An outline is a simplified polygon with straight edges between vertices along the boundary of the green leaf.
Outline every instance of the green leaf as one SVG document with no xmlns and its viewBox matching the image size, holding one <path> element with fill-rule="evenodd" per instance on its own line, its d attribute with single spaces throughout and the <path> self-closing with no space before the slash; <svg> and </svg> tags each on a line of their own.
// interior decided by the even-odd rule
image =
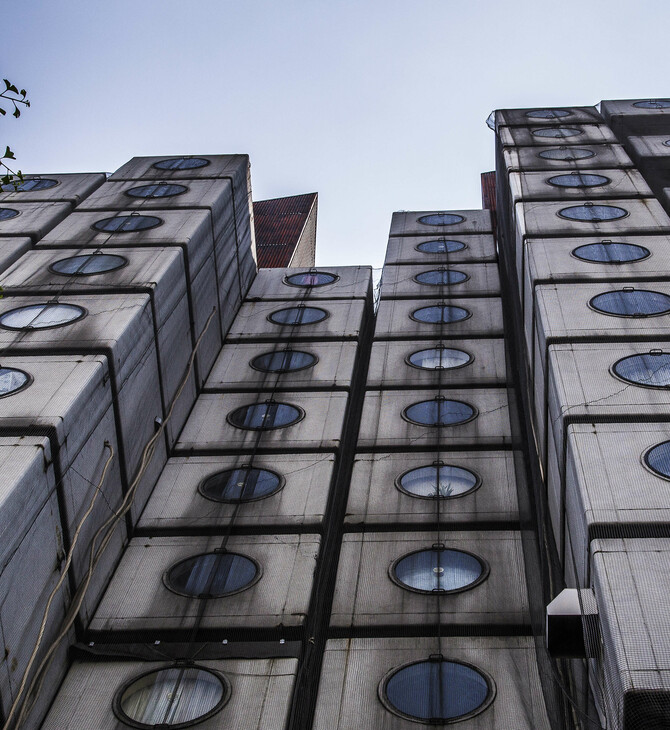
<svg viewBox="0 0 670 730">
<path fill-rule="evenodd" d="M 14 154 L 8 145 L 7 147 L 6 145 L 6 150 L 4 155 L 3 158 L 12 159 L 16 159 Z"/>
<path fill-rule="evenodd" d="M 19 93 L 17 88 L 15 85 L 11 85 L 8 90 L 16 94 L 18 94 Z"/>
<path fill-rule="evenodd" d="M 30 107 L 30 101 L 26 101 L 25 104 L 26 107 Z"/>
<path fill-rule="evenodd" d="M 20 92 L 21 96 L 24 98 L 26 97 L 27 93 L 28 92 L 24 89 L 23 88 Z"/>
<path fill-rule="evenodd" d="M 0 107 L 0 115 L 4 116 L 5 114 L 6 116 L 6 110 Z"/>
<path fill-rule="evenodd" d="M 10 81 L 9 80 L 5 78 L 3 80 L 6 86 L 6 90 L 9 90 L 12 85 Z"/>
<path fill-rule="evenodd" d="M 13 113 L 13 116 L 16 118 L 20 117 L 20 112 L 19 108 L 15 106 L 15 109 Z"/>
</svg>

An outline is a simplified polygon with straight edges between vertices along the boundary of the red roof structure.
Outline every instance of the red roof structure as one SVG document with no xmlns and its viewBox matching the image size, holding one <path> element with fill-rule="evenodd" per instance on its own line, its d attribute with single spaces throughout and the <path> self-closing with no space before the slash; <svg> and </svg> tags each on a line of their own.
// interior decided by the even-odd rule
<svg viewBox="0 0 670 730">
<path fill-rule="evenodd" d="M 254 202 L 253 207 L 258 268 L 281 268 L 291 266 L 310 266 L 314 264 L 317 204 L 318 193 L 307 194 Z"/>
<path fill-rule="evenodd" d="M 482 208 L 494 211 L 496 210 L 496 174 L 495 171 L 481 173 Z"/>
</svg>

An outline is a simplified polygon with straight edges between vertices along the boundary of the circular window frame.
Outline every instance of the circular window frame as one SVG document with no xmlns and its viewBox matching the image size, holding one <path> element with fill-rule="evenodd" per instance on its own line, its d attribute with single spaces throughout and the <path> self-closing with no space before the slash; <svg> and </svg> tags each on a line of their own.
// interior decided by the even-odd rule
<svg viewBox="0 0 670 730">
<path fill-rule="evenodd" d="M 576 172 L 564 172 L 555 174 L 545 180 L 545 183 L 554 187 L 565 190 L 581 190 L 605 186 L 612 183 L 612 179 L 604 175 L 600 175 L 599 173 L 591 172 L 582 172 L 581 170 Z M 562 176 L 575 175 L 573 174 L 595 175 L 599 177 L 604 178 L 604 182 L 586 185 L 564 185 L 553 182 L 554 179 Z"/>
<path fill-rule="evenodd" d="M 10 331 L 17 332 L 30 332 L 55 329 L 68 326 L 80 321 L 88 315 L 88 310 L 80 305 L 67 302 L 58 302 L 54 305 L 47 302 L 42 304 L 45 306 L 65 305 L 80 310 L 80 314 L 75 318 L 64 322 L 42 327 L 13 327 L 5 325 L 1 320 L 4 316 L 28 307 L 39 306 L 39 304 L 28 304 L 13 308 L 4 312 L 0 313 L 0 328 Z"/>
<path fill-rule="evenodd" d="M 596 298 L 605 294 L 609 294 L 627 291 L 636 292 L 643 292 L 653 294 L 662 294 L 670 299 L 670 295 L 645 289 L 638 289 L 623 287 L 625 288 L 602 292 L 590 298 L 587 305 L 591 310 L 600 314 L 611 317 L 635 320 L 642 319 L 646 319 L 663 316 L 670 314 L 670 304 L 667 310 L 658 313 L 650 314 L 634 314 L 630 315 L 624 314 L 617 314 L 599 309 L 592 303 Z"/>
<path fill-rule="evenodd" d="M 163 180 L 157 180 L 159 181 L 147 183 L 143 185 L 135 186 L 123 191 L 123 194 L 135 200 L 159 200 L 173 198 L 187 193 L 189 190 L 188 186 L 176 182 Z M 167 195 L 156 196 L 154 195 L 137 195 L 133 194 L 133 191 L 151 187 L 166 187 L 168 186 L 175 186 L 181 188 L 178 192 Z"/>
<path fill-rule="evenodd" d="M 264 401 L 261 403 L 252 403 L 236 407 L 226 415 L 226 420 L 228 424 L 235 428 L 245 431 L 260 432 L 273 431 L 291 427 L 296 425 L 304 419 L 306 414 L 303 408 L 295 404 L 282 401 L 272 401 L 276 405 L 284 405 L 298 410 L 298 418 L 289 424 L 269 427 L 256 427 L 240 426 L 234 423 L 231 419 L 233 414 L 244 408 L 249 408 L 250 406 L 267 405 L 270 401 Z"/>
<path fill-rule="evenodd" d="M 70 277 L 71 276 L 81 277 L 88 276 L 98 276 L 118 271 L 128 266 L 130 262 L 128 258 L 119 254 L 113 253 L 99 252 L 101 253 L 83 254 L 79 254 L 54 261 L 48 266 L 48 271 L 58 276 Z M 68 273 L 60 272 L 53 267 L 57 264 L 79 257 L 94 257 L 96 256 L 111 256 L 124 260 L 121 264 L 112 269 L 98 272 Z"/>
<path fill-rule="evenodd" d="M 588 206 L 585 202 L 579 205 L 569 205 L 556 212 L 556 215 L 560 218 L 569 222 L 583 224 L 610 223 L 616 221 L 620 221 L 630 216 L 630 212 L 623 208 L 622 207 L 599 203 L 591 203 Z M 605 218 L 607 219 L 596 218 L 589 220 L 568 217 L 562 214 L 564 210 L 569 210 L 575 208 L 592 207 L 597 206 L 612 208 L 624 211 L 624 215 L 614 218 Z"/>
<path fill-rule="evenodd" d="M 240 466 L 223 469 L 210 473 L 199 481 L 197 488 L 198 493 L 205 499 L 216 504 L 226 504 L 239 505 L 261 501 L 272 497 L 284 489 L 286 482 L 285 477 L 272 469 L 251 465 Z M 275 476 L 279 481 L 278 487 L 271 492 L 261 496 L 248 499 L 217 499 L 205 493 L 204 486 L 207 480 L 219 474 L 242 469 L 250 470 L 255 469 L 265 471 Z"/>
<path fill-rule="evenodd" d="M 653 110 L 666 109 L 670 108 L 670 99 L 643 99 L 632 103 L 631 106 L 641 109 Z M 651 105 L 649 106 L 643 106 L 645 105 Z M 657 106 L 652 106 L 656 104 Z"/>
<path fill-rule="evenodd" d="M 584 130 L 576 127 L 571 127 L 559 125 L 554 126 L 547 124 L 546 126 L 530 130 L 531 136 L 540 139 L 546 139 L 550 140 L 561 139 L 566 139 L 575 137 L 585 134 Z M 558 131 L 562 129 L 569 130 L 575 130 L 575 134 L 561 135 L 552 135 L 546 134 L 547 131 L 552 130 Z"/>
<path fill-rule="evenodd" d="M 559 146 L 553 149 L 543 149 L 538 152 L 537 156 L 544 160 L 549 160 L 553 162 L 573 162 L 579 160 L 591 159 L 597 155 L 595 151 L 579 147 L 575 147 L 572 149 L 586 151 L 590 153 L 586 156 L 576 157 L 554 158 L 545 156 L 543 153 L 564 149 L 569 151 L 572 147 L 564 146 Z"/>
<path fill-rule="evenodd" d="M 386 710 L 398 717 L 415 723 L 434 726 L 453 724 L 471 719 L 488 709 L 496 699 L 497 693 L 497 687 L 491 675 L 473 664 L 465 661 L 446 658 L 442 655 L 436 654 L 423 659 L 408 661 L 388 671 L 379 683 L 377 695 L 379 700 Z M 387 695 L 387 685 L 394 676 L 402 670 L 416 664 L 420 664 L 431 661 L 443 661 L 464 666 L 480 675 L 487 682 L 488 692 L 485 701 L 474 710 L 467 713 L 451 719 L 435 718 L 422 719 L 403 712 L 393 705 Z"/>
<path fill-rule="evenodd" d="M 310 270 L 303 272 L 296 272 L 293 274 L 286 275 L 283 279 L 283 284 L 294 288 L 305 289 L 311 289 L 320 288 L 326 286 L 330 286 L 336 283 L 340 280 L 340 276 L 332 272 L 320 270 Z M 321 274 L 333 277 L 333 280 L 329 282 L 318 284 L 311 284 L 307 285 L 303 284 L 296 284 L 289 281 L 291 277 L 305 274 Z"/>
<path fill-rule="evenodd" d="M 558 109 L 542 108 L 525 111 L 525 118 L 538 119 L 563 119 L 570 116 L 574 116 L 574 112 L 560 108 Z M 542 115 L 543 112 L 549 112 L 551 116 Z"/>
<path fill-rule="evenodd" d="M 457 213 L 453 213 L 446 211 L 442 212 L 428 213 L 417 218 L 416 222 L 422 225 L 437 227 L 443 227 L 457 225 L 467 222 L 467 217 Z M 449 223 L 430 223 L 425 221 L 425 219 L 434 216 L 438 216 L 441 215 L 451 215 L 459 219 Z"/>
<path fill-rule="evenodd" d="M 216 600 L 226 598 L 243 592 L 249 589 L 258 583 L 262 577 L 263 573 L 261 564 L 254 558 L 239 552 L 225 550 L 220 553 L 212 550 L 194 554 L 179 560 L 164 571 L 162 575 L 162 580 L 164 587 L 172 593 L 189 599 L 202 600 Z M 256 573 L 253 579 L 246 585 L 233 591 L 227 592 L 225 594 L 213 596 L 198 596 L 180 591 L 173 587 L 169 583 L 169 572 L 184 562 L 208 555 L 224 554 L 242 557 L 253 563 L 256 568 Z"/>
<path fill-rule="evenodd" d="M 466 272 L 461 271 L 457 269 L 453 269 L 446 267 L 439 267 L 441 268 L 431 269 L 417 273 L 413 278 L 412 276 L 413 281 L 421 286 L 446 287 L 456 286 L 465 283 L 471 279 L 470 275 Z M 454 272 L 462 275 L 466 277 L 457 282 L 449 283 L 442 282 L 434 284 L 420 281 L 417 278 L 422 274 L 434 273 L 432 272 Z"/>
<path fill-rule="evenodd" d="M 285 348 L 283 349 L 264 352 L 253 357 L 248 364 L 255 371 L 267 374 L 283 374 L 299 372 L 316 366 L 319 361 L 318 355 L 304 350 L 294 350 L 290 348 Z M 295 368 L 284 370 L 269 370 L 258 367 L 253 364 L 257 359 L 264 356 L 277 354 L 283 352 L 294 352 L 308 355 L 314 358 L 311 364 Z"/>
<path fill-rule="evenodd" d="M 10 367 L 5 368 L 1 367 L 0 369 L 4 369 L 11 370 L 18 372 L 26 376 L 26 380 L 23 385 L 16 389 L 6 393 L 0 393 L 0 399 L 10 397 L 15 395 L 27 389 L 34 381 L 34 377 L 29 373 L 25 371 L 20 368 Z"/>
<path fill-rule="evenodd" d="M 310 305 L 293 305 L 295 306 L 284 307 L 281 309 L 276 310 L 267 315 L 266 320 L 272 324 L 281 327 L 301 327 L 320 324 L 330 318 L 330 312 L 322 307 L 313 307 Z M 313 322 L 305 322 L 289 324 L 283 324 L 273 321 L 271 318 L 273 314 L 284 311 L 301 308 L 309 308 L 321 311 L 326 315 L 322 318 Z"/>
<path fill-rule="evenodd" d="M 464 322 L 472 317 L 473 315 L 472 311 L 464 307 L 457 305 L 446 303 L 436 303 L 422 306 L 411 312 L 409 316 L 411 320 L 423 325 L 434 326 L 442 326 L 453 325 Z M 431 307 L 455 307 L 464 311 L 468 314 L 465 317 L 451 322 L 446 322 L 442 320 L 435 322 L 427 322 L 414 317 L 415 312 Z"/>
<path fill-rule="evenodd" d="M 433 463 L 411 468 L 398 475 L 394 480 L 394 485 L 401 493 L 414 499 L 419 499 L 427 501 L 445 501 L 458 499 L 470 495 L 479 489 L 483 482 L 481 476 L 475 471 L 469 468 L 453 464 L 446 464 L 442 462 L 433 462 Z M 442 467 L 452 467 L 462 469 L 472 474 L 476 480 L 475 485 L 468 490 L 453 496 L 442 496 L 438 494 L 431 496 L 418 495 L 410 492 L 402 486 L 402 478 L 414 471 L 424 468 L 432 468 L 438 470 Z"/>
<path fill-rule="evenodd" d="M 447 398 L 438 396 L 434 398 L 416 402 L 409 405 L 402 409 L 401 416 L 406 422 L 416 426 L 427 428 L 447 428 L 465 425 L 478 417 L 479 411 L 476 406 L 456 398 Z M 437 424 L 429 424 L 417 422 L 412 420 L 406 415 L 406 411 L 410 408 L 421 403 L 438 402 L 441 400 L 462 404 L 468 406 L 473 412 L 471 416 L 465 420 L 447 424 L 435 423 Z"/>
<path fill-rule="evenodd" d="M 422 372 L 449 372 L 467 367 L 475 361 L 475 355 L 468 351 L 457 347 L 450 347 L 441 343 L 440 343 L 434 347 L 416 350 L 407 355 L 404 359 L 407 365 Z M 469 356 L 469 360 L 463 364 L 448 368 L 443 367 L 429 368 L 425 368 L 411 362 L 410 358 L 414 355 L 420 352 L 433 349 L 457 350 Z"/>
<path fill-rule="evenodd" d="M 122 216 L 109 216 L 111 217 L 101 219 L 93 223 L 90 227 L 93 230 L 97 233 L 110 234 L 108 235 L 121 234 L 139 234 L 149 230 L 152 230 L 164 224 L 164 220 L 157 216 L 151 215 L 146 215 L 138 213 L 133 213 L 129 214 L 125 214 Z M 136 230 L 120 230 L 110 231 L 96 227 L 98 223 L 119 218 L 124 218 L 139 217 L 152 218 L 157 221 L 157 222 L 149 226 Z"/>
<path fill-rule="evenodd" d="M 44 180 L 53 183 L 44 188 L 41 188 L 37 190 L 20 190 L 16 189 L 12 190 L 3 190 L 2 192 L 6 194 L 19 194 L 35 192 L 39 192 L 42 190 L 51 190 L 61 185 L 61 181 L 52 178 L 44 177 L 26 177 L 18 183 L 21 184 L 32 181 L 39 181 Z M 9 185 L 12 185 L 10 181 Z"/>
<path fill-rule="evenodd" d="M 232 686 L 230 681 L 223 673 L 205 666 L 193 663 L 185 666 L 188 668 L 197 669 L 208 673 L 214 676 L 220 681 L 224 691 L 222 698 L 217 705 L 206 713 L 193 720 L 171 725 L 159 725 L 142 723 L 129 717 L 122 709 L 121 702 L 123 696 L 133 685 L 148 676 L 170 669 L 180 669 L 182 665 L 173 663 L 138 674 L 127 680 L 116 690 L 112 703 L 112 709 L 116 719 L 128 726 L 142 730 L 153 730 L 158 727 L 164 727 L 173 730 L 181 730 L 195 726 L 217 714 L 226 706 L 232 696 Z"/>
<path fill-rule="evenodd" d="M 447 256 L 461 252 L 468 249 L 468 245 L 464 242 L 451 239 L 437 238 L 419 242 L 413 249 L 425 255 L 431 256 Z M 460 244 L 460 248 L 453 251 L 445 251 L 437 252 L 425 251 L 419 247 L 433 241 L 441 242 L 450 241 Z"/>
<path fill-rule="evenodd" d="M 652 256 L 652 252 L 644 246 L 626 241 L 596 241 L 591 243 L 583 244 L 571 250 L 570 255 L 577 260 L 592 264 L 610 266 L 631 265 L 647 259 Z M 610 244 L 616 243 L 634 246 L 647 252 L 646 255 L 636 259 L 627 261 L 597 261 L 579 256 L 576 252 L 577 251 L 588 246 L 597 245 L 605 245 L 609 243 Z"/>
<path fill-rule="evenodd" d="M 618 374 L 615 370 L 616 366 L 623 361 L 636 356 L 654 354 L 654 353 L 670 355 L 670 353 L 662 350 L 652 350 L 645 353 L 637 353 L 633 355 L 628 355 L 617 360 L 609 367 L 609 372 L 613 377 L 621 382 L 638 387 L 645 388 L 650 390 L 661 391 L 670 390 L 670 384 L 666 385 L 651 385 L 629 380 Z"/>
<path fill-rule="evenodd" d="M 208 159 L 195 156 L 187 157 L 181 156 L 183 157 L 167 158 L 160 160 L 152 164 L 152 168 L 166 172 L 185 172 L 191 170 L 201 169 L 210 165 L 211 161 Z M 197 166 L 180 169 L 181 168 L 173 168 L 159 167 L 160 163 L 175 160 L 186 160 L 189 159 L 204 160 L 204 164 L 197 165 Z"/>
<path fill-rule="evenodd" d="M 15 209 L 8 206 L 0 205 L 0 214 L 2 210 L 10 210 L 15 214 L 7 218 L 0 219 L 0 223 L 11 220 L 15 219 L 22 214 L 22 211 L 18 211 Z"/>
<path fill-rule="evenodd" d="M 651 446 L 644 450 L 640 456 L 640 461 L 642 465 L 648 472 L 657 477 L 666 481 L 670 482 L 670 475 L 663 474 L 652 468 L 647 459 L 649 453 L 656 448 L 665 444 L 670 443 L 670 439 L 664 440 Z"/>
<path fill-rule="evenodd" d="M 436 543 L 428 547 L 420 548 L 406 553 L 393 560 L 388 567 L 388 575 L 391 581 L 399 587 L 410 592 L 425 595 L 448 595 L 462 593 L 470 590 L 476 587 L 485 581 L 490 576 L 490 567 L 489 563 L 478 555 L 468 550 L 447 547 L 442 543 Z M 465 554 L 475 559 L 482 566 L 482 571 L 476 580 L 462 587 L 448 590 L 444 589 L 434 589 L 428 590 L 420 589 L 409 586 L 401 581 L 395 574 L 395 569 L 398 563 L 410 556 L 415 554 L 438 550 L 457 552 Z"/>
</svg>

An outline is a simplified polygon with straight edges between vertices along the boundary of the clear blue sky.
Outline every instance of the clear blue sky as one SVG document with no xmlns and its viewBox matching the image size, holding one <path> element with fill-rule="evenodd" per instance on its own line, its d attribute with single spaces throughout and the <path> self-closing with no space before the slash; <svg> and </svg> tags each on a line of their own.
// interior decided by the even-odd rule
<svg viewBox="0 0 670 730">
<path fill-rule="evenodd" d="M 670 9 L 667 0 L 563 0 L 554 4 L 538 0 L 331 0 L 190 0 L 5 0 L 3 7 L 3 74 L 28 91 L 33 106 L 18 120 L 2 119 L 3 142 L 13 146 L 23 172 L 113 171 L 133 155 L 247 152 L 251 156 L 254 199 L 319 191 L 318 263 L 323 264 L 382 264 L 392 210 L 480 207 L 479 173 L 493 167 L 493 135 L 484 122 L 492 108 L 596 103 L 602 99 L 669 96 L 667 32 Z"/>
</svg>

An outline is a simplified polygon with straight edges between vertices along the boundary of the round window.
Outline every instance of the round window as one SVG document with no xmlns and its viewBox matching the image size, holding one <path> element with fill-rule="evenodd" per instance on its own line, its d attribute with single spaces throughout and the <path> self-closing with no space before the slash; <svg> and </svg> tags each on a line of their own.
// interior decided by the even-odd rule
<svg viewBox="0 0 670 730">
<path fill-rule="evenodd" d="M 329 314 L 324 310 L 319 308 L 307 306 L 298 306 L 282 309 L 274 312 L 269 315 L 269 320 L 274 323 L 280 325 L 298 326 L 311 324 L 320 322 L 326 319 Z"/>
<path fill-rule="evenodd" d="M 670 387 L 670 354 L 659 350 L 653 350 L 647 353 L 635 355 L 624 358 L 616 362 L 612 369 L 615 375 L 627 382 L 652 388 L 665 388 Z"/>
<path fill-rule="evenodd" d="M 662 477 L 670 479 L 670 441 L 665 441 L 649 449 L 644 455 L 644 463 L 653 472 Z"/>
<path fill-rule="evenodd" d="M 418 222 L 425 225 L 438 226 L 454 225 L 465 221 L 464 217 L 460 215 L 451 213 L 436 213 L 422 216 L 418 218 Z"/>
<path fill-rule="evenodd" d="M 432 548 L 416 551 L 401 557 L 392 564 L 390 571 L 391 578 L 402 587 L 415 591 L 427 593 L 448 593 L 459 592 L 473 587 L 484 580 L 488 574 L 488 568 L 481 559 L 469 553 L 458 550 L 441 547 Z"/>
<path fill-rule="evenodd" d="M 323 286 L 334 283 L 339 277 L 333 274 L 325 272 L 304 272 L 287 276 L 285 279 L 285 283 L 293 286 L 306 287 L 316 287 Z"/>
<path fill-rule="evenodd" d="M 130 214 L 132 215 L 122 215 L 104 219 L 98 221 L 93 224 L 93 229 L 103 232 L 115 233 L 124 232 L 134 232 L 152 229 L 162 224 L 162 221 L 159 217 L 136 214 L 138 215 Z"/>
<path fill-rule="evenodd" d="M 670 139 L 666 140 L 662 143 L 666 146 L 670 146 Z"/>
<path fill-rule="evenodd" d="M 253 368 L 264 372 L 279 373 L 302 370 L 313 366 L 317 360 L 316 356 L 306 352 L 287 349 L 265 353 L 254 358 L 250 363 Z"/>
<path fill-rule="evenodd" d="M 33 178 L 29 179 L 25 179 L 17 185 L 13 183 L 6 184 L 1 188 L 5 192 L 24 192 L 37 191 L 47 189 L 54 187 L 59 184 L 57 180 L 42 178 Z"/>
<path fill-rule="evenodd" d="M 54 262 L 50 267 L 53 272 L 65 275 L 76 275 L 81 276 L 101 274 L 116 270 L 125 266 L 128 262 L 126 258 L 118 255 L 95 253 L 96 254 L 80 255 L 71 257 Z"/>
<path fill-rule="evenodd" d="M 170 184 L 159 182 L 159 183 L 140 186 L 132 188 L 126 191 L 127 196 L 142 198 L 156 198 L 171 197 L 183 194 L 189 189 L 185 186 L 176 184 Z"/>
<path fill-rule="evenodd" d="M 608 178 L 601 175 L 589 173 L 574 172 L 555 176 L 548 179 L 548 183 L 559 187 L 580 188 L 602 186 L 612 181 Z"/>
<path fill-rule="evenodd" d="M 531 118 L 552 119 L 563 118 L 571 115 L 572 113 L 566 110 L 558 109 L 540 109 L 526 112 L 525 116 Z"/>
<path fill-rule="evenodd" d="M 180 595 L 197 598 L 219 598 L 237 593 L 248 588 L 260 579 L 261 571 L 256 562 L 246 556 L 230 552 L 213 552 L 193 556 L 178 562 L 164 573 L 164 582 L 167 588 Z"/>
<path fill-rule="evenodd" d="M 646 248 L 635 244 L 625 243 L 617 243 L 609 241 L 584 245 L 576 248 L 572 252 L 574 256 L 582 260 L 591 262 L 611 264 L 617 264 L 628 263 L 638 261 L 646 258 L 650 255 L 650 251 Z"/>
<path fill-rule="evenodd" d="M 537 137 L 546 138 L 566 138 L 576 136 L 583 133 L 581 129 L 566 127 L 546 127 L 532 130 L 532 135 Z"/>
<path fill-rule="evenodd" d="M 420 242 L 415 249 L 424 253 L 437 254 L 454 253 L 462 250 L 466 248 L 465 243 L 456 240 L 438 239 Z"/>
<path fill-rule="evenodd" d="M 12 330 L 46 329 L 68 324 L 76 321 L 84 317 L 86 313 L 84 309 L 76 305 L 64 304 L 35 304 L 17 308 L 0 315 L 0 326 Z"/>
<path fill-rule="evenodd" d="M 235 427 L 247 430 L 270 430 L 290 426 L 300 421 L 304 415 L 300 409 L 292 405 L 274 402 L 261 403 L 243 406 L 231 412 L 228 416 L 228 421 Z"/>
<path fill-rule="evenodd" d="M 461 283 L 467 280 L 469 276 L 461 271 L 450 269 L 438 269 L 419 273 L 414 280 L 421 284 L 437 286 L 444 285 L 453 285 Z"/>
<path fill-rule="evenodd" d="M 413 366 L 422 369 L 434 370 L 455 369 L 468 365 L 473 360 L 472 356 L 468 353 L 459 349 L 440 346 L 440 347 L 425 349 L 412 353 L 408 358 L 408 363 Z"/>
<path fill-rule="evenodd" d="M 209 163 L 208 159 L 193 157 L 181 157 L 175 158 L 167 159 L 154 163 L 153 167 L 157 169 L 166 170 L 182 170 L 195 169 L 207 166 Z"/>
<path fill-rule="evenodd" d="M 114 712 L 122 722 L 136 728 L 146 728 L 167 727 L 176 729 L 189 727 L 210 717 L 222 709 L 230 697 L 231 692 L 230 685 L 223 675 L 208 669 L 193 665 L 177 665 L 148 672 L 135 677 L 118 692 L 114 701 Z"/>
<path fill-rule="evenodd" d="M 621 290 L 603 293 L 594 297 L 590 300 L 590 305 L 598 311 L 608 314 L 625 317 L 644 317 L 665 314 L 670 312 L 670 296 L 660 292 L 625 288 Z"/>
<path fill-rule="evenodd" d="M 9 208 L 4 207 L 0 207 L 0 221 L 8 220 L 13 218 L 19 215 L 19 211 Z"/>
<path fill-rule="evenodd" d="M 670 100 L 644 100 L 633 103 L 633 107 L 648 109 L 657 109 L 670 108 Z"/>
<path fill-rule="evenodd" d="M 272 495 L 281 489 L 283 485 L 283 481 L 280 476 L 271 471 L 252 467 L 242 467 L 240 468 L 224 470 L 208 476 L 199 486 L 199 490 L 203 496 L 214 501 L 227 503 L 250 502 L 265 498 Z"/>
<path fill-rule="evenodd" d="M 444 324 L 453 323 L 465 320 L 472 315 L 467 309 L 451 305 L 436 305 L 421 308 L 416 310 L 412 313 L 411 318 L 419 322 L 435 324 L 444 323 Z"/>
<path fill-rule="evenodd" d="M 628 215 L 626 210 L 616 206 L 588 204 L 573 206 L 560 210 L 558 215 L 563 218 L 574 221 L 595 222 L 608 221 L 620 219 Z"/>
<path fill-rule="evenodd" d="M 579 159 L 585 159 L 593 157 L 596 153 L 592 150 L 574 147 L 559 147 L 561 148 L 543 150 L 539 152 L 539 156 L 545 159 L 565 161 L 573 161 Z"/>
<path fill-rule="evenodd" d="M 439 654 L 426 660 L 410 663 L 388 673 L 379 686 L 379 697 L 388 710 L 404 718 L 433 725 L 465 720 L 485 710 L 495 699 L 495 687 L 492 680 L 480 670 L 464 663 L 446 660 Z"/>
<path fill-rule="evenodd" d="M 465 402 L 441 398 L 419 402 L 407 407 L 403 412 L 403 416 L 412 423 L 419 425 L 432 426 L 436 427 L 463 424 L 475 418 L 477 414 L 475 408 Z"/>
<path fill-rule="evenodd" d="M 0 397 L 11 395 L 25 388 L 31 383 L 32 379 L 27 373 L 18 369 L 6 367 L 0 367 Z"/>
<path fill-rule="evenodd" d="M 413 469 L 403 474 L 397 481 L 397 488 L 411 496 L 428 499 L 460 497 L 471 492 L 480 485 L 480 480 L 474 473 L 467 469 L 451 465 L 434 464 Z"/>
</svg>

